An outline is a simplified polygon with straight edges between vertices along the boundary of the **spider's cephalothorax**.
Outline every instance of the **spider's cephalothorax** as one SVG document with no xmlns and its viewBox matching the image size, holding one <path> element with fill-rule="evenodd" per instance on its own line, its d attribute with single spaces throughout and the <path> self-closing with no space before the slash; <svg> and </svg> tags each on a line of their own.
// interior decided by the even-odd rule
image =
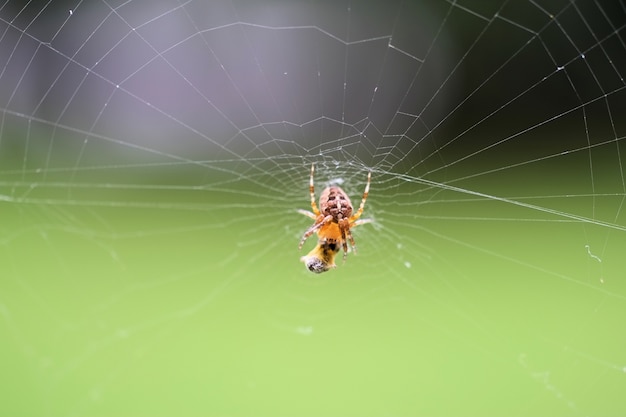
<svg viewBox="0 0 626 417">
<path fill-rule="evenodd" d="M 343 257 L 345 261 L 348 249 L 347 242 L 349 241 L 352 248 L 356 253 L 356 246 L 350 228 L 372 221 L 368 219 L 358 219 L 361 215 L 369 192 L 371 173 L 368 173 L 367 182 L 360 205 L 357 211 L 353 214 L 353 206 L 347 194 L 338 186 L 331 186 L 324 189 L 321 194 L 319 202 L 319 210 L 315 201 L 314 186 L 314 164 L 311 168 L 309 191 L 310 193 L 312 212 L 300 209 L 299 212 L 315 220 L 314 224 L 304 233 L 299 246 L 300 250 L 307 238 L 317 231 L 318 237 L 318 244 L 308 255 L 301 258 L 309 270 L 319 273 L 324 272 L 336 266 L 333 260 L 341 245 L 344 252 Z"/>
</svg>

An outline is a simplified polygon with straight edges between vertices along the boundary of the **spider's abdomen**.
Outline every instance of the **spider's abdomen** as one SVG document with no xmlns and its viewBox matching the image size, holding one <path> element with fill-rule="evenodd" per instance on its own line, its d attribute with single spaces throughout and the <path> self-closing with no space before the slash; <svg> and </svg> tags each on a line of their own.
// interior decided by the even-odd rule
<svg viewBox="0 0 626 417">
<path fill-rule="evenodd" d="M 321 213 L 325 216 L 332 215 L 334 223 L 339 221 L 339 220 L 352 217 L 353 208 L 349 198 L 341 188 L 334 186 L 328 187 L 321 193 L 319 205 Z"/>
</svg>

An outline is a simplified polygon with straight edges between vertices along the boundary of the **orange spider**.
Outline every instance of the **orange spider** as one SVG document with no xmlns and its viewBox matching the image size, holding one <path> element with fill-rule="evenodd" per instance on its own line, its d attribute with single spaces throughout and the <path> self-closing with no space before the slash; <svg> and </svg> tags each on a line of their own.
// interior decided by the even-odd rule
<svg viewBox="0 0 626 417">
<path fill-rule="evenodd" d="M 300 259 L 311 272 L 321 273 L 335 267 L 334 258 L 342 246 L 344 252 L 343 257 L 345 262 L 348 250 L 347 242 L 349 241 L 352 248 L 356 253 L 356 246 L 351 231 L 352 227 L 371 222 L 371 219 L 360 219 L 369 192 L 371 173 L 368 173 L 367 182 L 360 205 L 357 211 L 353 214 L 353 207 L 346 193 L 339 186 L 329 186 L 322 191 L 319 202 L 320 209 L 316 206 L 314 188 L 314 164 L 311 168 L 309 191 L 310 192 L 312 212 L 304 210 L 297 210 L 302 214 L 315 220 L 314 224 L 304 232 L 298 248 L 301 249 L 306 239 L 317 231 L 318 237 L 318 245 L 309 253 Z"/>
</svg>

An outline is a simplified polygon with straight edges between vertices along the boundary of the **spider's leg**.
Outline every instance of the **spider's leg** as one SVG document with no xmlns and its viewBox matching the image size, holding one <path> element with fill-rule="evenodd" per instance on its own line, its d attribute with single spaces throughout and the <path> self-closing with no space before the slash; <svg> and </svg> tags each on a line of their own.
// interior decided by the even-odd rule
<svg viewBox="0 0 626 417">
<path fill-rule="evenodd" d="M 311 212 L 306 210 L 298 209 L 298 213 L 302 214 L 314 220 L 316 220 L 318 216 Z"/>
<path fill-rule="evenodd" d="M 346 260 L 348 248 L 346 238 L 346 229 L 348 234 L 349 232 L 349 222 L 345 219 L 340 221 L 339 222 L 339 227 L 341 234 L 342 245 L 343 251 L 343 258 L 344 262 Z"/>
<path fill-rule="evenodd" d="M 350 221 L 353 222 L 357 220 L 361 215 L 363 211 L 366 200 L 368 196 L 369 192 L 371 177 L 371 170 L 368 174 L 366 186 L 364 191 L 360 205 L 356 213 L 351 216 Z"/>
<path fill-rule="evenodd" d="M 318 215 L 316 222 L 308 229 L 307 230 L 302 237 L 299 245 L 299 249 L 301 249 L 304 243 L 308 237 L 309 237 L 320 228 L 327 223 L 332 220 L 332 216 L 328 215 L 330 216 L 323 217 Z"/>
<path fill-rule="evenodd" d="M 358 219 L 360 220 L 355 220 L 350 223 L 351 227 L 355 227 L 360 225 L 369 223 L 373 223 L 373 219 Z"/>
<path fill-rule="evenodd" d="M 349 227 L 348 227 L 346 231 L 346 234 L 347 238 L 349 241 L 353 251 L 356 253 L 357 251 L 355 242 L 353 236 Z"/>
<path fill-rule="evenodd" d="M 313 163 L 311 167 L 310 178 L 309 188 L 310 194 L 310 198 L 312 210 L 315 215 L 319 217 L 320 213 L 315 200 L 314 185 L 314 165 Z"/>
</svg>

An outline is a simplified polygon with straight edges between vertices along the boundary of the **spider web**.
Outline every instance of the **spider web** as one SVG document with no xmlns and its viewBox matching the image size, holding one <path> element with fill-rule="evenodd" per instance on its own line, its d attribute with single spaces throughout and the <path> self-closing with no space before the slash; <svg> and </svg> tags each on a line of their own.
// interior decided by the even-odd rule
<svg viewBox="0 0 626 417">
<path fill-rule="evenodd" d="M 610 415 L 624 414 L 626 356 L 622 318 L 626 313 L 624 137 L 626 133 L 626 6 L 623 1 L 315 1 L 133 1 L 5 2 L 0 7 L 0 297 L 3 415 Z M 316 164 L 316 196 L 329 184 L 338 184 L 358 203 L 369 171 L 373 178 L 363 217 L 374 220 L 353 230 L 358 249 L 327 274 L 311 275 L 298 260 L 315 244 L 313 237 L 299 253 L 298 241 L 312 221 L 296 211 L 309 208 L 308 185 L 311 164 Z"/>
</svg>

